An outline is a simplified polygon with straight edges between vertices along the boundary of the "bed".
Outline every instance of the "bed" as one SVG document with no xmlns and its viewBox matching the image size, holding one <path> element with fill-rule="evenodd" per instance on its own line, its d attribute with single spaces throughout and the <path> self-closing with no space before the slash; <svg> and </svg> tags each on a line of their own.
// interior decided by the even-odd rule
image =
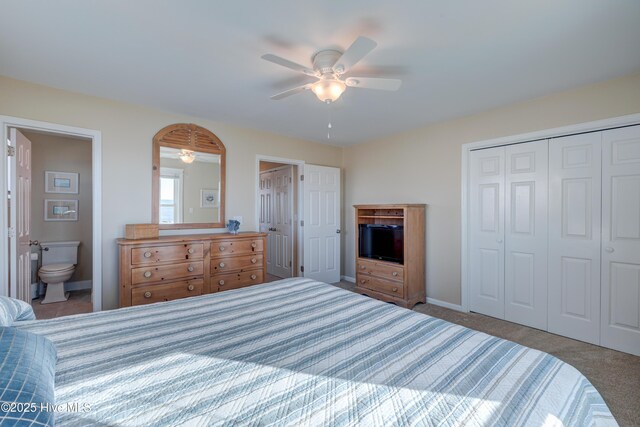
<svg viewBox="0 0 640 427">
<path fill-rule="evenodd" d="M 215 294 L 167 302 L 53 319 L 17 322 L 17 328 L 46 336 L 55 344 L 58 356 L 55 377 L 56 405 L 69 405 L 70 411 L 56 413 L 56 425 L 142 426 L 211 425 L 257 425 L 468 426 L 563 425 L 568 426 L 617 425 L 602 398 L 586 378 L 574 368 L 545 353 L 316 281 L 296 278 Z"/>
</svg>

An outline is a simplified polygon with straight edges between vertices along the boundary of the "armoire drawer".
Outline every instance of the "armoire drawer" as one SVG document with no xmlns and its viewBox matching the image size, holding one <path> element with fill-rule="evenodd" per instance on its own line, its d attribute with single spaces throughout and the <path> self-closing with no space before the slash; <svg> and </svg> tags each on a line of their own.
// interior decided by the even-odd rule
<svg viewBox="0 0 640 427">
<path fill-rule="evenodd" d="M 211 266 L 211 274 L 224 273 L 237 270 L 244 270 L 262 268 L 263 264 L 263 254 L 254 254 L 252 255 L 247 255 L 228 257 L 219 257 L 212 259 Z"/>
<path fill-rule="evenodd" d="M 138 284 L 156 282 L 184 278 L 196 278 L 196 276 L 202 276 L 204 268 L 203 261 L 195 261 L 191 262 L 185 262 L 159 266 L 150 266 L 134 268 L 131 271 L 131 284 Z"/>
<path fill-rule="evenodd" d="M 131 249 L 131 264 L 136 265 L 153 264 L 158 263 L 196 259 L 202 259 L 204 255 L 204 243 L 194 243 L 192 244 L 181 244 L 165 246 L 155 246 L 135 248 Z"/>
<path fill-rule="evenodd" d="M 357 273 L 365 274 L 382 278 L 389 280 L 402 282 L 404 279 L 404 268 L 401 264 L 393 265 L 372 261 L 358 259 L 357 266 Z"/>
<path fill-rule="evenodd" d="M 211 256 L 212 258 L 221 256 L 251 254 L 264 251 L 263 245 L 264 239 L 247 239 L 245 240 L 235 239 L 233 240 L 224 240 L 216 241 L 211 243 Z"/>
<path fill-rule="evenodd" d="M 202 295 L 204 279 L 193 279 L 164 284 L 147 285 L 131 289 L 132 297 L 132 305 L 138 305 L 147 304 L 194 296 Z"/>
<path fill-rule="evenodd" d="M 404 298 L 404 287 L 402 283 L 390 281 L 367 275 L 358 273 L 357 276 L 357 286 L 369 289 L 389 295 L 391 295 L 400 298 Z"/>
<path fill-rule="evenodd" d="M 253 270 L 243 272 L 228 274 L 217 274 L 211 277 L 211 284 L 212 288 L 217 285 L 218 291 L 222 291 L 239 288 L 259 284 L 263 282 L 263 269 Z"/>
</svg>

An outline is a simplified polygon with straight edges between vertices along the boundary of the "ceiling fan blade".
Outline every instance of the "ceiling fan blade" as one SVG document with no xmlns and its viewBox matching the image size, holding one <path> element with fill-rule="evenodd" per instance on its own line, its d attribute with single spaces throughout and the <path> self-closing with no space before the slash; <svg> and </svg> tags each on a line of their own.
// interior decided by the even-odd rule
<svg viewBox="0 0 640 427">
<path fill-rule="evenodd" d="M 280 93 L 272 96 L 271 95 L 270 99 L 275 100 L 279 100 L 287 97 L 304 91 L 310 89 L 311 85 L 312 84 L 308 84 L 306 85 L 300 86 Z"/>
<path fill-rule="evenodd" d="M 286 67 L 295 71 L 301 72 L 307 75 L 312 76 L 316 76 L 316 72 L 313 70 L 296 63 L 275 55 L 271 54 L 264 54 L 261 58 L 270 62 Z"/>
<path fill-rule="evenodd" d="M 376 42 L 366 37 L 359 36 L 352 44 L 342 55 L 336 62 L 332 68 L 335 73 L 340 74 L 344 74 L 377 46 Z"/>
<path fill-rule="evenodd" d="M 402 81 L 398 79 L 375 78 L 361 77 L 350 77 L 345 80 L 345 84 L 350 87 L 394 91 L 398 90 L 401 85 Z"/>
</svg>

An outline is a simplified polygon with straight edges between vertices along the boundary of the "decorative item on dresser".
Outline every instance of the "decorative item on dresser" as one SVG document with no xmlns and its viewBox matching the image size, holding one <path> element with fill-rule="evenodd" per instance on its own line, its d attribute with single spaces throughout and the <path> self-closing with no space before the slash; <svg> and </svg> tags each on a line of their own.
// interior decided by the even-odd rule
<svg viewBox="0 0 640 427">
<path fill-rule="evenodd" d="M 266 233 L 245 232 L 234 235 L 226 234 L 210 234 L 165 236 L 149 239 L 118 239 L 120 258 L 120 307 L 165 301 L 250 286 L 262 283 L 266 276 L 266 266 L 264 259 L 266 248 Z"/>
<path fill-rule="evenodd" d="M 409 309 L 419 302 L 426 303 L 425 272 L 425 204 L 393 204 L 391 205 L 355 205 L 356 223 L 357 229 L 355 233 L 356 243 L 356 291 L 384 301 L 391 302 Z"/>
</svg>

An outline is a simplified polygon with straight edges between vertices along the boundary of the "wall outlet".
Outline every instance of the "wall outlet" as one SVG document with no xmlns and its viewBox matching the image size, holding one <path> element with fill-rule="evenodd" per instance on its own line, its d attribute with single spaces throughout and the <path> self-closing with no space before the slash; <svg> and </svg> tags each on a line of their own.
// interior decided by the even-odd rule
<svg viewBox="0 0 640 427">
<path fill-rule="evenodd" d="M 234 216 L 230 218 L 230 219 L 238 221 L 241 224 L 243 224 L 243 216 Z"/>
</svg>

